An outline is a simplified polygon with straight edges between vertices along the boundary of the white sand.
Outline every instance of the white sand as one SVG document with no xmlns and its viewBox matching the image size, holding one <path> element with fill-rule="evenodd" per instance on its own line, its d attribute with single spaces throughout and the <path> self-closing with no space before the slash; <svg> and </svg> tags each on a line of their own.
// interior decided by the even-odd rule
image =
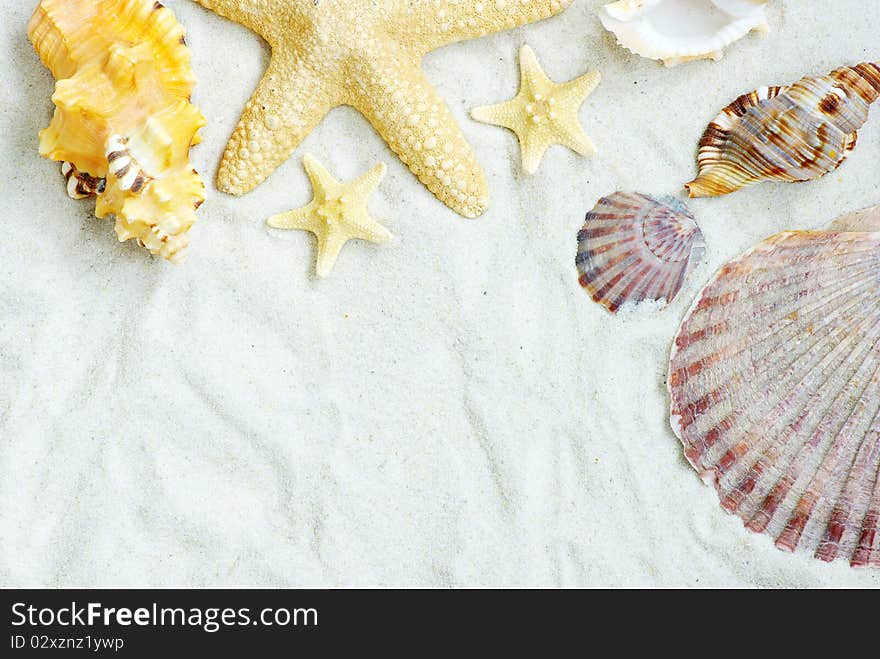
<svg viewBox="0 0 880 659">
<path fill-rule="evenodd" d="M 700 62 L 669 70 L 618 48 L 595 16 L 600 0 L 580 0 L 555 19 L 434 52 L 423 67 L 459 120 L 489 177 L 493 202 L 483 219 L 466 222 L 433 199 L 354 110 L 335 109 L 290 160 L 254 193 L 235 199 L 209 188 L 187 263 L 176 267 L 150 258 L 134 244 L 117 244 L 111 223 L 92 217 L 93 202 L 68 200 L 57 165 L 37 156 L 37 133 L 50 119 L 53 82 L 26 40 L 26 22 L 37 0 L 10 0 L 0 5 L 3 103 L 0 107 L 0 191 L 4 200 L 0 259 L 0 584 L 75 586 L 504 585 L 879 586 L 880 574 L 784 554 L 722 511 L 715 495 L 686 464 L 668 424 L 664 377 L 670 340 L 690 300 L 718 266 L 769 234 L 785 229 L 819 227 L 840 213 L 880 201 L 880 108 L 860 135 L 858 149 L 840 171 L 805 185 L 767 184 L 723 198 L 691 203 L 708 241 L 707 264 L 695 272 L 674 304 L 663 312 L 616 319 L 591 302 L 576 282 L 575 236 L 586 210 L 601 196 L 620 188 L 673 195 L 695 173 L 695 144 L 713 114 L 741 92 L 879 56 L 880 3 L 851 0 L 831 2 L 774 1 L 769 12 L 774 34 L 746 37 L 720 63 Z M 512 97 L 518 84 L 517 49 L 529 42 L 551 76 L 561 81 L 598 67 L 604 79 L 580 115 L 601 153 L 591 161 L 555 146 L 535 176 L 522 174 L 514 135 L 467 119 L 469 108 Z M 307 202 L 311 193 L 299 159 L 307 150 L 348 179 L 382 159 L 390 169 L 370 208 L 400 239 L 390 247 L 350 242 L 328 281 L 313 278 L 314 242 L 308 233 L 268 231 L 265 217 Z M 267 49 L 255 35 L 184 0 L 168 2 L 188 29 L 199 85 L 194 99 L 211 120 L 193 160 L 212 180 L 225 142 L 267 61 Z"/>
</svg>

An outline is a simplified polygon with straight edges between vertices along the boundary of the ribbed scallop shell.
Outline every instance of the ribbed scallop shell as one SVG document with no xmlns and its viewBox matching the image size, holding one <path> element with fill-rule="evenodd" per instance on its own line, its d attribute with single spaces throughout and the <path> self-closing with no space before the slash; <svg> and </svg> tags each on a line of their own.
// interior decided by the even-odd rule
<svg viewBox="0 0 880 659">
<path fill-rule="evenodd" d="M 58 80 L 52 99 L 56 108 L 51 124 L 40 134 L 40 155 L 62 162 L 68 193 L 75 198 L 97 195 L 96 215 L 114 214 L 119 240 L 136 239 L 153 253 L 174 261 L 181 258 L 188 241 L 185 234 L 195 221 L 195 210 L 204 200 L 204 183 L 189 162 L 189 148 L 198 141 L 198 129 L 206 123 L 199 110 L 188 101 L 195 83 L 183 29 L 171 11 L 153 0 L 42 0 L 30 21 L 29 36 L 44 63 Z"/>
<path fill-rule="evenodd" d="M 615 34 L 619 44 L 634 53 L 647 58 L 662 60 L 666 66 L 674 66 L 684 62 L 703 59 L 721 59 L 725 48 L 753 30 L 768 31 L 765 13 L 766 0 L 620 0 L 605 5 L 600 11 L 600 18 L 604 27 Z"/>
<path fill-rule="evenodd" d="M 679 291 L 686 275 L 705 253 L 705 243 L 692 215 L 682 203 L 674 198 L 656 199 L 644 194 L 617 192 L 600 200 L 587 215 L 583 227 L 579 232 L 576 262 L 580 283 L 595 301 L 613 313 L 625 305 L 635 305 L 642 302 L 670 302 Z"/>
<path fill-rule="evenodd" d="M 707 482 L 714 484 L 724 509 L 741 517 L 749 529 L 770 535 L 780 549 L 809 551 L 822 560 L 847 559 L 854 566 L 880 567 L 880 308 L 880 231 L 794 231 L 774 235 L 723 267 L 701 293 L 680 327 L 673 345 L 668 378 L 673 429 L 682 442 L 687 459 Z M 877 227 L 880 212 L 873 211 L 871 227 Z M 860 229 L 862 221 L 845 223 Z"/>
<path fill-rule="evenodd" d="M 698 154 L 699 176 L 686 185 L 692 197 L 714 196 L 728 193 L 761 180 L 775 180 L 797 182 L 818 178 L 837 168 L 856 145 L 857 131 L 867 120 L 870 106 L 880 94 L 880 68 L 876 64 L 865 63 L 852 67 L 842 67 L 823 77 L 806 77 L 788 87 L 764 87 L 739 97 L 722 111 L 709 125 L 700 141 Z"/>
</svg>

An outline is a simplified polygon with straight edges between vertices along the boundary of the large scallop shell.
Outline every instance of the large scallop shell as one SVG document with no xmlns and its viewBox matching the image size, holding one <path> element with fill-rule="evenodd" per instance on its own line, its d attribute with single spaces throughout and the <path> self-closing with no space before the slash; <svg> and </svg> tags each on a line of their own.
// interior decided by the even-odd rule
<svg viewBox="0 0 880 659">
<path fill-rule="evenodd" d="M 56 108 L 51 124 L 40 133 L 40 154 L 61 162 L 70 197 L 97 196 L 96 213 L 100 218 L 113 213 L 119 240 L 135 239 L 152 253 L 175 261 L 182 257 L 188 242 L 187 232 L 195 221 L 195 211 L 204 199 L 204 183 L 189 162 L 189 148 L 198 141 L 198 131 L 206 122 L 197 108 L 188 101 L 195 83 L 183 29 L 170 10 L 154 0 L 41 0 L 29 24 L 29 36 L 41 58 L 57 79 L 53 101 Z"/>
<path fill-rule="evenodd" d="M 880 293 L 880 211 L 880 207 L 845 217 L 826 231 L 795 231 L 776 234 L 724 266 L 703 290 L 683 322 L 673 344 L 668 378 L 672 426 L 683 445 L 686 458 L 705 480 L 715 486 L 724 509 L 739 516 L 750 530 L 769 534 L 781 550 L 804 550 L 827 562 L 842 557 L 855 566 L 880 567 Z"/>
<path fill-rule="evenodd" d="M 693 217 L 682 202 L 674 198 L 656 199 L 644 194 L 617 192 L 600 200 L 587 215 L 583 227 L 579 232 L 576 262 L 580 283 L 595 301 L 613 313 L 625 305 L 630 306 L 645 302 L 669 303 L 679 291 L 686 275 L 705 253 L 705 242 Z"/>
<path fill-rule="evenodd" d="M 827 76 L 803 78 L 789 87 L 764 87 L 739 97 L 722 111 L 709 125 L 700 141 L 698 154 L 699 176 L 686 185 L 692 197 L 713 196 L 729 193 L 761 180 L 804 181 L 821 177 L 839 166 L 856 144 L 857 130 L 867 121 L 870 104 L 880 95 L 880 68 L 877 64 L 864 63 L 853 67 L 838 68 Z"/>
<path fill-rule="evenodd" d="M 753 30 L 766 32 L 768 27 L 765 15 L 766 0 L 620 0 L 605 5 L 600 11 L 600 18 L 604 27 L 615 34 L 619 44 L 634 53 L 647 58 L 662 60 L 666 66 L 674 66 L 687 61 L 706 59 L 718 60 L 722 57 L 724 48 Z"/>
</svg>

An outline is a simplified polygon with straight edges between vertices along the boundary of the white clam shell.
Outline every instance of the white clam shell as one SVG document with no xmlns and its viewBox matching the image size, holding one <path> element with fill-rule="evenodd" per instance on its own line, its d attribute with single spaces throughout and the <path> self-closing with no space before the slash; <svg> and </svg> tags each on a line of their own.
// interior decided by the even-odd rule
<svg viewBox="0 0 880 659">
<path fill-rule="evenodd" d="M 720 59 L 725 48 L 753 30 L 764 31 L 769 30 L 765 14 L 766 0 L 621 0 L 605 5 L 600 11 L 600 18 L 604 27 L 615 34 L 619 44 L 634 53 L 647 58 L 661 60 L 668 66 L 674 66 L 683 62 L 701 59 Z"/>
</svg>

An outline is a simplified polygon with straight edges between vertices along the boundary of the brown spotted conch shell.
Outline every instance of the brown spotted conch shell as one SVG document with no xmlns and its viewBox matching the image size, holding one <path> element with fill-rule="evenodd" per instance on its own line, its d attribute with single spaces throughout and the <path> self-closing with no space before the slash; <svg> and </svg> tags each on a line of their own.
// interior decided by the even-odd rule
<svg viewBox="0 0 880 659">
<path fill-rule="evenodd" d="M 851 67 L 841 67 L 825 76 L 803 78 L 790 86 L 761 88 L 741 96 L 723 110 L 709 125 L 700 141 L 698 155 L 699 174 L 696 179 L 686 184 L 691 197 L 717 196 L 729 193 L 762 180 L 797 182 L 818 178 L 839 167 L 856 144 L 857 132 L 868 118 L 869 106 L 880 96 L 880 66 L 870 63 L 864 63 Z"/>
<path fill-rule="evenodd" d="M 204 183 L 189 162 L 189 148 L 198 141 L 198 129 L 206 123 L 202 113 L 188 101 L 195 83 L 190 64 L 190 53 L 184 42 L 184 30 L 169 9 L 152 0 L 41 0 L 29 24 L 29 36 L 38 54 L 57 80 L 53 101 L 56 107 L 50 126 L 40 133 L 40 155 L 61 162 L 69 194 L 76 199 L 96 195 L 96 216 L 115 215 L 118 240 L 135 239 L 152 253 L 174 261 L 181 259 L 188 243 L 187 232 L 195 221 L 195 210 L 204 200 Z"/>
<path fill-rule="evenodd" d="M 723 509 L 740 517 L 749 529 L 769 535 L 780 550 L 809 552 L 823 561 L 845 560 L 854 566 L 880 567 L 880 280 L 880 210 L 879 206 L 839 218 L 825 231 L 791 231 L 774 235 L 724 266 L 704 288 L 681 325 L 672 348 L 668 378 L 672 426 L 683 445 L 687 461 L 717 490 Z"/>
</svg>

